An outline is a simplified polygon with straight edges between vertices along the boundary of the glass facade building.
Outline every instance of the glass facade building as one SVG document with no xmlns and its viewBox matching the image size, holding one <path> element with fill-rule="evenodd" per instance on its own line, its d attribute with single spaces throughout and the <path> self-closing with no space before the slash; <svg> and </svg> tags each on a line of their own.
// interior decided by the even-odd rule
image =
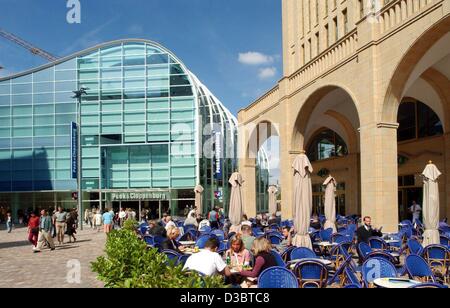
<svg viewBox="0 0 450 308">
<path fill-rule="evenodd" d="M 13 213 L 28 208 L 75 207 L 76 203 L 71 194 L 77 189 L 77 181 L 71 177 L 71 123 L 77 121 L 77 103 L 73 92 L 81 87 L 88 87 L 87 94 L 82 97 L 81 110 L 82 168 L 83 207 L 141 207 L 171 209 L 173 214 L 194 203 L 194 187 L 199 183 L 205 187 L 204 202 L 206 210 L 212 205 L 227 206 L 228 178 L 235 167 L 237 120 L 186 67 L 174 54 L 154 42 L 143 40 L 121 40 L 100 45 L 30 71 L 0 79 L 0 206 L 11 208 Z"/>
</svg>

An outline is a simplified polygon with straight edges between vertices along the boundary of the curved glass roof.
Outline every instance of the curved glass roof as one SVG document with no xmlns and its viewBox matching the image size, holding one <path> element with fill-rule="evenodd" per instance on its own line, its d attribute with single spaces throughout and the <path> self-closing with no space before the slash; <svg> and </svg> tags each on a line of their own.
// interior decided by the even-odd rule
<svg viewBox="0 0 450 308">
<path fill-rule="evenodd" d="M 157 43 L 148 40 L 128 39 L 101 44 L 31 70 L 0 79 L 0 158 L 18 157 L 19 161 L 26 160 L 33 170 L 20 172 L 20 164 L 5 165 L 4 175 L 0 180 L 0 192 L 20 187 L 22 191 L 43 190 L 70 190 L 76 185 L 69 175 L 70 159 L 70 133 L 68 124 L 76 121 L 77 105 L 72 92 L 82 86 L 89 88 L 81 105 L 81 131 L 83 138 L 83 189 L 164 188 L 188 188 L 202 182 L 201 175 L 204 142 L 214 136 L 215 143 L 221 142 L 221 160 L 215 159 L 214 164 L 222 164 L 222 169 L 214 166 L 214 170 L 226 170 L 215 177 L 218 181 L 227 182 L 228 173 L 235 165 L 237 132 L 237 120 L 226 108 L 172 52 Z M 47 155 L 45 172 L 38 168 L 44 160 L 39 158 L 38 151 Z M 102 156 L 107 158 L 111 165 L 103 166 Z M 138 145 L 147 145 L 145 152 L 138 149 Z M 128 157 L 128 166 L 123 165 L 123 157 Z M 221 139 L 216 138 L 219 132 Z"/>
</svg>

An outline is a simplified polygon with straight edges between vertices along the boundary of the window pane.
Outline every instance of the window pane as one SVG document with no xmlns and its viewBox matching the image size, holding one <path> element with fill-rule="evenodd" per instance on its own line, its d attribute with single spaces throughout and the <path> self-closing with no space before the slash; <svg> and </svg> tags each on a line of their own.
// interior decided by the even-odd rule
<svg viewBox="0 0 450 308">
<path fill-rule="evenodd" d="M 44 82 L 42 83 L 35 83 L 34 86 L 34 90 L 33 88 L 34 93 L 38 93 L 53 92 L 54 90 L 54 83 L 52 82 Z"/>
<path fill-rule="evenodd" d="M 56 71 L 55 74 L 55 80 L 62 81 L 77 80 L 77 70 L 67 70 L 65 71 Z"/>
<path fill-rule="evenodd" d="M 147 57 L 147 63 L 148 65 L 155 64 L 164 64 L 169 62 L 168 55 L 169 54 L 152 54 Z"/>
<path fill-rule="evenodd" d="M 419 138 L 434 136 L 443 134 L 443 130 L 442 123 L 439 118 L 437 114 L 430 108 L 426 105 L 420 102 L 417 103 L 418 113 L 417 111 L 418 117 L 418 128 Z"/>
<path fill-rule="evenodd" d="M 402 103 L 399 108 L 398 115 L 398 121 L 399 125 L 398 134 L 398 141 L 403 141 L 412 139 L 416 138 L 416 114 L 415 103 L 409 103 Z"/>
<path fill-rule="evenodd" d="M 13 84 L 12 87 L 12 93 L 15 94 L 23 94 L 32 93 L 32 84 L 30 83 L 28 84 Z"/>
<path fill-rule="evenodd" d="M 180 86 L 182 87 L 171 87 L 171 91 L 170 95 L 173 96 L 193 96 L 192 87 L 186 87 Z"/>
</svg>

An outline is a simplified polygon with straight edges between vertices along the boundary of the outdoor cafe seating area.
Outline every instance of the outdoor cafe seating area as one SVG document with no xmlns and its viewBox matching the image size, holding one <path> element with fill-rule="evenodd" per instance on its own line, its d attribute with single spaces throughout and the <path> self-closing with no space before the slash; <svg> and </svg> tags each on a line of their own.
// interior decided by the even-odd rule
<svg viewBox="0 0 450 308">
<path fill-rule="evenodd" d="M 272 244 L 272 255 L 276 258 L 277 266 L 269 268 L 260 273 L 254 287 L 263 288 L 446 288 L 450 281 L 449 269 L 450 261 L 450 226 L 445 222 L 441 222 L 439 230 L 441 239 L 440 245 L 422 246 L 424 227 L 420 222 L 403 221 L 399 226 L 399 232 L 395 234 L 385 234 L 381 237 L 373 237 L 366 243 L 357 244 L 356 233 L 360 218 L 355 216 L 347 217 L 337 216 L 337 234 L 331 229 L 323 229 L 326 217 L 320 217 L 321 229 L 310 228 L 309 234 L 313 245 L 313 249 L 302 247 L 282 247 L 283 236 L 280 230 L 285 226 L 293 227 L 293 221 L 285 221 L 265 227 L 257 226 L 255 220 L 251 218 L 253 236 L 267 238 Z M 193 226 L 184 226 L 183 220 L 176 221 L 183 234 L 177 240 L 187 249 L 181 253 L 169 250 L 162 250 L 161 244 L 165 238 L 147 235 L 147 224 L 142 224 L 139 228 L 140 237 L 150 246 L 167 255 L 174 265 L 184 264 L 189 257 L 202 249 L 210 237 L 216 237 L 220 243 L 218 253 L 225 258 L 225 253 L 230 247 L 229 240 L 235 235 L 234 231 L 228 234 L 223 231 L 223 219 L 216 230 L 208 227 L 198 230 Z M 235 269 L 234 274 L 239 276 L 239 271 Z"/>
</svg>

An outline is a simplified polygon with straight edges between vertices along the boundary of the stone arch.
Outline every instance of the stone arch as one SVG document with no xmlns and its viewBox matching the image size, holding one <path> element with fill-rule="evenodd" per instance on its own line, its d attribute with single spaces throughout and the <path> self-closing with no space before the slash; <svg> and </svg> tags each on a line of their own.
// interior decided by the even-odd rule
<svg viewBox="0 0 450 308">
<path fill-rule="evenodd" d="M 359 126 L 360 119 L 359 105 L 353 93 L 345 87 L 340 85 L 326 85 L 313 92 L 306 100 L 300 109 L 295 122 L 293 129 L 291 144 L 291 150 L 295 152 L 302 150 L 305 145 L 305 135 L 309 120 L 314 110 L 328 94 L 335 90 L 341 90 L 349 97 L 352 103 L 353 107 L 355 107 Z M 330 116 L 339 122 L 347 132 L 347 129 L 353 130 L 353 135 L 351 132 L 348 136 L 349 140 L 354 137 L 357 139 L 354 129 L 349 120 L 342 116 L 342 114 L 335 110 L 329 109 L 324 114 Z"/>
<path fill-rule="evenodd" d="M 344 136 L 343 136 L 333 129 L 327 126 L 323 126 L 315 131 L 314 132 L 307 140 L 305 143 L 305 149 L 306 151 L 321 133 L 328 130 L 332 131 L 339 136 L 343 140 L 348 151 L 350 153 L 349 139 Z"/>
<path fill-rule="evenodd" d="M 245 158 L 249 158 L 253 159 L 256 158 L 258 152 L 261 147 L 270 137 L 275 136 L 280 136 L 280 129 L 277 123 L 275 123 L 271 120 L 267 119 L 261 119 L 255 124 L 251 124 L 251 127 L 247 127 L 247 133 L 248 138 L 245 145 Z"/>
<path fill-rule="evenodd" d="M 450 80 L 444 75 L 440 72 L 435 69 L 431 68 L 422 74 L 421 78 L 430 85 L 437 94 L 438 94 L 443 111 L 443 114 L 441 119 L 443 124 L 444 132 L 450 132 Z"/>
<path fill-rule="evenodd" d="M 449 33 L 450 25 L 450 16 L 447 16 L 431 27 L 425 30 L 415 42 L 409 48 L 398 64 L 390 80 L 381 111 L 381 122 L 386 123 L 396 123 L 398 109 L 404 95 L 413 73 L 419 63 L 431 48 Z M 421 72 L 418 77 L 419 77 L 425 72 Z"/>
</svg>

